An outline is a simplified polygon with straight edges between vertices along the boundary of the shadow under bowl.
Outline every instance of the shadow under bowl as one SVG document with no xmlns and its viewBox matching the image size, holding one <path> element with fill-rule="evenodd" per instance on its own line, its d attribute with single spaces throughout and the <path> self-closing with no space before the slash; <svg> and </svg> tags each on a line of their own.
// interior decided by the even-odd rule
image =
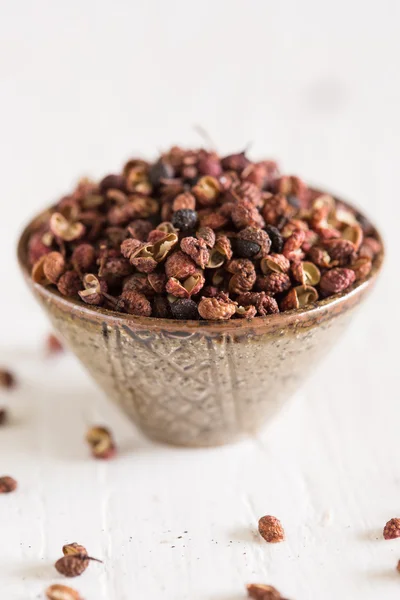
<svg viewBox="0 0 400 600">
<path fill-rule="evenodd" d="M 27 245 L 30 235 L 50 214 L 46 210 L 25 228 L 18 243 L 18 260 L 29 287 L 48 315 L 53 325 L 109 398 L 117 403 L 145 434 L 154 440 L 181 446 L 213 446 L 232 442 L 263 427 L 298 388 L 309 373 L 334 344 L 347 325 L 355 308 L 373 287 L 383 261 L 383 250 L 375 259 L 372 271 L 367 278 L 344 293 L 318 302 L 306 309 L 291 311 L 265 317 L 257 317 L 250 321 L 240 319 L 223 322 L 197 321 L 183 321 L 132 316 L 86 305 L 79 301 L 61 296 L 56 290 L 44 287 L 31 281 L 27 258 Z"/>
</svg>

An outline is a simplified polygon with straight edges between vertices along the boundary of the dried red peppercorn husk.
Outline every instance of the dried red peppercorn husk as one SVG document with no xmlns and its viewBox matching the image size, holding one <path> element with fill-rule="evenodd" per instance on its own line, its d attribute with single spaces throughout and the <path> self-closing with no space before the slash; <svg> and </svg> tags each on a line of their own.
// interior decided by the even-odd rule
<svg viewBox="0 0 400 600">
<path fill-rule="evenodd" d="M 384 539 L 389 540 L 394 539 L 400 537 L 400 518 L 391 518 L 386 524 L 383 531 L 383 535 Z"/>
<path fill-rule="evenodd" d="M 263 316 L 279 313 L 279 307 L 277 301 L 273 297 L 268 295 L 264 292 L 246 292 L 238 296 L 237 300 L 238 304 L 242 306 L 246 306 L 253 305 L 256 309 L 258 315 Z"/>
<path fill-rule="evenodd" d="M 250 162 L 245 155 L 245 151 L 235 154 L 229 155 L 221 159 L 221 164 L 224 170 L 231 171 L 235 171 L 239 172 L 243 171 Z"/>
<path fill-rule="evenodd" d="M 260 534 L 267 542 L 272 543 L 277 543 L 282 542 L 285 538 L 285 533 L 280 521 L 276 517 L 272 516 L 264 516 L 259 519 L 258 525 L 258 529 Z"/>
<path fill-rule="evenodd" d="M 29 240 L 28 245 L 28 262 L 31 267 L 43 256 L 51 252 L 51 248 L 43 242 L 43 238 L 44 232 L 39 231 L 33 234 Z"/>
<path fill-rule="evenodd" d="M 182 281 L 172 277 L 167 280 L 166 287 L 166 291 L 173 296 L 177 298 L 191 298 L 191 296 L 198 294 L 203 287 L 205 282 L 204 276 L 202 271 L 199 268 L 196 272 L 191 275 L 186 279 Z"/>
<path fill-rule="evenodd" d="M 49 334 L 47 337 L 46 341 L 46 345 L 47 353 L 50 355 L 54 355 L 62 353 L 64 350 L 64 348 L 62 344 L 58 338 L 53 334 Z"/>
<path fill-rule="evenodd" d="M 287 274 L 279 272 L 272 272 L 264 276 L 258 276 L 256 280 L 256 290 L 263 291 L 272 295 L 273 294 L 281 293 L 288 290 L 291 286 L 290 278 Z"/>
<path fill-rule="evenodd" d="M 325 296 L 343 292 L 354 283 L 356 276 L 354 271 L 350 269 L 337 267 L 327 271 L 322 275 L 319 286 L 321 293 Z"/>
<path fill-rule="evenodd" d="M 130 314 L 138 316 L 144 316 L 148 317 L 151 316 L 151 306 L 150 302 L 145 295 L 141 293 L 128 290 L 124 290 L 120 297 L 124 311 Z"/>
<path fill-rule="evenodd" d="M 251 201 L 247 199 L 238 201 L 233 207 L 231 214 L 231 218 L 236 228 L 241 229 L 248 227 L 254 227 L 258 228 L 263 227 L 264 223 L 264 219 Z"/>
<path fill-rule="evenodd" d="M 62 295 L 66 296 L 73 297 L 77 295 L 81 287 L 81 278 L 77 272 L 71 270 L 65 272 L 58 281 L 57 286 L 58 290 Z"/>
<path fill-rule="evenodd" d="M 16 379 L 14 375 L 11 371 L 6 369 L 0 368 L 0 388 L 11 388 L 15 387 L 16 383 Z"/>
<path fill-rule="evenodd" d="M 46 598 L 49 600 L 83 600 L 82 596 L 74 589 L 64 585 L 59 584 L 55 584 L 50 586 L 46 590 Z"/>
<path fill-rule="evenodd" d="M 95 248 L 91 244 L 83 243 L 75 247 L 71 257 L 71 262 L 78 273 L 82 274 L 90 271 L 91 268 L 94 264 L 96 259 L 96 255 Z"/>
<path fill-rule="evenodd" d="M 63 557 L 56 561 L 55 567 L 58 572 L 66 577 L 75 577 L 79 576 L 86 570 L 89 565 L 90 561 L 103 562 L 92 557 L 88 556 L 86 552 L 85 553 L 75 552 L 71 552 L 69 553 L 65 553 Z"/>
<path fill-rule="evenodd" d="M 165 265 L 165 272 L 168 278 L 173 277 L 177 279 L 185 279 L 194 273 L 195 273 L 197 268 L 195 263 L 188 255 L 181 251 L 177 251 L 170 255 L 167 259 Z"/>
<path fill-rule="evenodd" d="M 354 272 L 356 277 L 356 281 L 363 280 L 368 276 L 371 271 L 372 267 L 372 262 L 370 258 L 360 257 L 352 262 L 349 266 Z"/>
<path fill-rule="evenodd" d="M 86 179 L 79 182 L 75 189 L 59 200 L 28 240 L 27 251 L 33 279 L 37 284 L 57 289 L 67 297 L 79 297 L 82 302 L 122 312 L 158 318 L 200 318 L 218 308 L 225 318 L 249 318 L 274 314 L 280 310 L 303 309 L 326 297 L 345 292 L 369 276 L 382 250 L 381 243 L 374 229 L 363 216 L 332 196 L 311 189 L 297 176 L 280 174 L 275 161 L 252 161 L 242 152 L 223 157 L 212 151 L 173 147 L 152 162 L 135 157 L 128 161 L 121 171 L 107 175 L 97 183 Z M 264 294 L 262 302 L 240 304 L 239 298 L 249 293 Z M 240 272 L 231 272 L 230 262 L 246 259 L 252 265 Z M 202 302 L 202 298 L 215 299 L 214 303 Z"/>
<path fill-rule="evenodd" d="M 233 274 L 229 281 L 229 292 L 235 294 L 242 294 L 251 290 L 256 280 L 256 273 L 254 265 L 249 259 L 237 259 L 229 261 L 226 265 L 226 269 L 228 272 Z"/>
<path fill-rule="evenodd" d="M 285 600 L 278 591 L 277 589 L 272 586 L 263 584 L 248 584 L 246 587 L 248 596 L 254 600 Z"/>
<path fill-rule="evenodd" d="M 292 288 L 280 302 L 280 309 L 283 311 L 292 310 L 296 310 L 300 308 L 304 308 L 310 306 L 318 300 L 318 294 L 317 290 L 313 287 L 309 285 L 300 285 Z"/>
<path fill-rule="evenodd" d="M 217 178 L 213 177 L 209 175 L 205 175 L 199 179 L 194 187 L 192 188 L 192 192 L 197 201 L 199 205 L 205 207 L 214 206 L 217 202 L 221 192 L 221 186 Z"/>
<path fill-rule="evenodd" d="M 1 476 L 0 479 L 0 494 L 6 494 L 14 492 L 17 488 L 17 484 L 18 485 L 16 480 L 10 476 Z"/>
<path fill-rule="evenodd" d="M 51 217 L 49 223 L 50 230 L 56 238 L 64 241 L 69 242 L 82 238 L 86 230 L 84 225 L 80 222 L 70 220 L 64 216 L 61 212 L 54 212 Z"/>
<path fill-rule="evenodd" d="M 232 317 L 236 311 L 236 304 L 232 301 L 224 294 L 220 294 L 219 296 L 210 298 L 202 297 L 199 303 L 198 308 L 199 313 L 202 318 L 208 320 L 226 320 Z"/>
<path fill-rule="evenodd" d="M 79 290 L 78 293 L 81 300 L 87 304 L 98 306 L 102 305 L 104 301 L 105 295 L 107 293 L 108 289 L 106 282 L 98 279 L 94 274 L 88 274 L 83 277 L 83 290 Z"/>
<path fill-rule="evenodd" d="M 268 225 L 276 226 L 279 222 L 282 217 L 287 217 L 293 214 L 293 210 L 288 203 L 287 198 L 281 194 L 271 195 L 265 199 L 264 206 L 262 212 L 265 222 Z"/>
<path fill-rule="evenodd" d="M 90 446 L 94 458 L 101 459 L 108 459 L 113 458 L 116 454 L 116 446 L 111 431 L 107 428 L 103 426 L 94 426 L 89 429 L 86 435 L 86 439 Z"/>
<path fill-rule="evenodd" d="M 192 258 L 192 259 L 200 268 L 204 269 L 208 263 L 210 258 L 210 253 L 207 246 L 206 242 L 201 238 L 199 239 L 189 236 L 182 239 L 180 246 L 183 252 Z"/>
</svg>

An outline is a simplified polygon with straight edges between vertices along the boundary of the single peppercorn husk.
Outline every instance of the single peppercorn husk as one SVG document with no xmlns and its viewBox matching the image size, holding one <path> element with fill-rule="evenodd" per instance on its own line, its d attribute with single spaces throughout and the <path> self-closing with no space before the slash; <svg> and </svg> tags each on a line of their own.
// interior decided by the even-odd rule
<svg viewBox="0 0 400 600">
<path fill-rule="evenodd" d="M 263 584 L 248 584 L 246 587 L 248 596 L 254 600 L 285 600 L 278 591 L 277 589 L 272 586 Z"/>
<path fill-rule="evenodd" d="M 4 476 L 0 477 L 0 494 L 6 494 L 11 493 L 15 491 L 17 487 L 17 481 L 13 478 L 9 476 Z"/>
<path fill-rule="evenodd" d="M 290 261 L 282 254 L 272 254 L 261 259 L 260 267 L 263 273 L 266 275 L 273 272 L 284 273 L 288 273 L 290 268 Z"/>
<path fill-rule="evenodd" d="M 108 459 L 113 458 L 116 454 L 116 446 L 111 433 L 108 428 L 101 426 L 94 426 L 89 429 L 86 435 L 86 439 L 89 444 L 90 445 L 93 457 L 99 459 Z"/>
<path fill-rule="evenodd" d="M 90 561 L 103 562 L 99 560 L 94 558 L 87 555 L 87 553 L 79 554 L 81 553 L 70 553 L 66 554 L 55 563 L 55 567 L 58 572 L 66 577 L 76 577 L 81 575 L 85 571 L 88 566 Z"/>
<path fill-rule="evenodd" d="M 0 368 L 0 388 L 11 388 L 15 387 L 16 383 L 16 380 L 14 374 L 10 371 L 9 370 Z"/>
<path fill-rule="evenodd" d="M 258 529 L 260 534 L 267 542 L 272 543 L 278 543 L 284 541 L 285 537 L 285 533 L 280 521 L 275 517 L 269 515 L 260 518 L 258 524 Z"/>
<path fill-rule="evenodd" d="M 46 598 L 49 600 L 83 600 L 82 596 L 74 589 L 64 585 L 59 584 L 55 584 L 50 586 L 46 590 Z"/>
<path fill-rule="evenodd" d="M 82 223 L 78 222 L 69 221 L 66 217 L 61 214 L 56 212 L 52 214 L 49 223 L 51 232 L 58 238 L 67 242 L 71 242 L 80 238 L 84 235 L 85 231 L 85 227 Z"/>
<path fill-rule="evenodd" d="M 62 353 L 64 350 L 64 348 L 62 344 L 58 338 L 53 334 L 49 334 L 46 340 L 46 349 L 48 354 L 50 355 L 54 355 Z"/>
<path fill-rule="evenodd" d="M 393 539 L 398 538 L 400 537 L 400 518 L 391 518 L 386 524 L 383 531 L 383 536 L 385 540 L 389 540 Z"/>
<path fill-rule="evenodd" d="M 292 288 L 282 300 L 280 304 L 281 311 L 296 310 L 294 309 L 304 308 L 314 303 L 318 300 L 318 292 L 313 286 L 302 285 Z"/>
</svg>

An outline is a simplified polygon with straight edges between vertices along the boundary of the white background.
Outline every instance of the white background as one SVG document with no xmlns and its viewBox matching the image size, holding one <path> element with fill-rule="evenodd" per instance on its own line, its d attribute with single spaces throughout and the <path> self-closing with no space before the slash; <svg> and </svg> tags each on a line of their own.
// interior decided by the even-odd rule
<svg viewBox="0 0 400 600">
<path fill-rule="evenodd" d="M 399 32 L 400 5 L 396 0 L 323 2 L 315 0 L 114 1 L 1 0 L 0 5 L 0 152 L 1 178 L 0 259 L 0 363 L 16 371 L 21 385 L 12 395 L 1 394 L 0 403 L 10 405 L 12 424 L 0 431 L 0 474 L 10 473 L 20 481 L 18 493 L 0 498 L 0 596 L 6 600 L 42 599 L 44 587 L 58 579 L 52 565 L 66 541 L 78 541 L 106 562 L 104 567 L 94 565 L 74 584 L 87 600 L 241 600 L 246 582 L 259 581 L 275 585 L 291 600 L 353 600 L 398 599 L 400 591 L 400 574 L 394 569 L 400 556 L 400 541 L 382 541 L 381 530 L 388 518 L 400 516 L 399 393 L 398 340 L 400 334 L 398 246 L 399 240 L 400 39 Z M 46 359 L 42 343 L 49 326 L 23 285 L 14 257 L 17 234 L 29 218 L 68 189 L 80 174 L 100 175 L 119 168 L 125 159 L 138 152 L 150 157 L 171 144 L 203 145 L 193 126 L 203 125 L 221 152 L 239 151 L 251 142 L 251 157 L 278 157 L 286 170 L 342 194 L 364 208 L 384 231 L 388 253 L 385 271 L 375 292 L 333 353 L 279 418 L 260 437 L 232 447 L 199 451 L 164 448 L 142 439 L 123 416 L 102 397 L 72 356 Z M 95 421 L 110 425 L 121 448 L 118 460 L 100 465 L 90 459 L 83 439 L 86 428 Z M 270 547 L 254 535 L 257 520 L 264 513 L 280 517 L 287 531 L 286 543 Z"/>
</svg>

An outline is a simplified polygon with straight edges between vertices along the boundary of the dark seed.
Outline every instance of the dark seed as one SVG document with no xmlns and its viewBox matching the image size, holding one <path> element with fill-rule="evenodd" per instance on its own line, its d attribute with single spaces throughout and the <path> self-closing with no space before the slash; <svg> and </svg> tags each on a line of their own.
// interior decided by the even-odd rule
<svg viewBox="0 0 400 600">
<path fill-rule="evenodd" d="M 174 170 L 172 166 L 168 163 L 163 162 L 159 160 L 157 163 L 153 164 L 149 171 L 149 179 L 152 185 L 156 187 L 160 185 L 160 179 L 170 179 L 174 177 Z"/>
<path fill-rule="evenodd" d="M 271 252 L 280 254 L 282 251 L 284 243 L 282 236 L 277 228 L 271 225 L 266 225 L 265 229 L 269 236 L 271 240 Z"/>
<path fill-rule="evenodd" d="M 294 195 L 290 195 L 288 196 L 287 197 L 287 202 L 293 207 L 297 209 L 301 208 L 300 207 L 300 203 L 299 199 L 295 196 Z"/>
<path fill-rule="evenodd" d="M 254 242 L 245 239 L 237 238 L 231 241 L 235 255 L 241 258 L 250 258 L 254 256 L 260 252 L 260 245 Z"/>
<path fill-rule="evenodd" d="M 200 177 L 196 175 L 196 176 L 189 178 L 185 178 L 185 184 L 186 182 L 189 186 L 189 190 L 197 184 L 200 178 Z"/>
<path fill-rule="evenodd" d="M 182 231 L 187 231 L 195 228 L 198 220 L 198 217 L 196 211 L 189 209 L 180 209 L 173 214 L 171 221 L 174 227 Z"/>
<path fill-rule="evenodd" d="M 193 186 L 197 183 L 198 177 L 198 171 L 196 166 L 193 165 L 183 166 L 181 173 L 181 177 L 182 176 L 186 183 L 188 183 Z"/>
<path fill-rule="evenodd" d="M 125 190 L 125 182 L 124 177 L 120 175 L 111 174 L 106 176 L 100 181 L 99 185 L 99 189 L 101 193 L 105 193 L 108 189 L 112 189 Z"/>
<path fill-rule="evenodd" d="M 199 317 L 197 305 L 193 300 L 187 299 L 179 299 L 171 304 L 171 310 L 174 318 L 179 319 L 185 320 L 189 319 L 191 320 L 200 318 Z"/>
</svg>

